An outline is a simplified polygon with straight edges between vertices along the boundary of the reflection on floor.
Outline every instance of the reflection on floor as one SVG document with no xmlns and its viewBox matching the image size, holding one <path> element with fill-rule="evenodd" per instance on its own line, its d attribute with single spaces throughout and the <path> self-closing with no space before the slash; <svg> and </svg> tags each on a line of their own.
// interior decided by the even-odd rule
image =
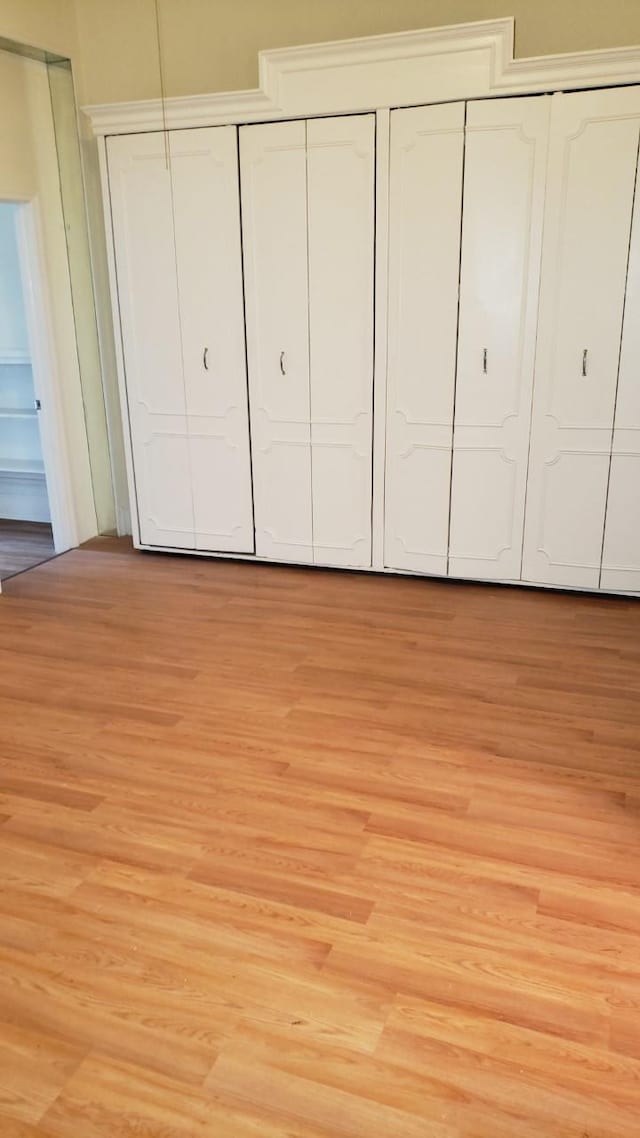
<svg viewBox="0 0 640 1138">
<path fill-rule="evenodd" d="M 50 524 L 0 519 L 0 581 L 33 567 L 54 556 L 54 547 L 52 535 L 52 528 Z"/>
</svg>

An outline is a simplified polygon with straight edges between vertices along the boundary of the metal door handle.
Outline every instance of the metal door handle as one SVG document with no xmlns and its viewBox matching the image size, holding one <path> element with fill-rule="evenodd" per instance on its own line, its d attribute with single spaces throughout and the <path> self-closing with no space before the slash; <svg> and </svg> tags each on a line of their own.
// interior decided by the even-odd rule
<svg viewBox="0 0 640 1138">
<path fill-rule="evenodd" d="M 209 370 L 208 361 L 208 347 L 205 347 L 203 354 L 203 366 L 205 370 Z"/>
<path fill-rule="evenodd" d="M 585 377 L 587 376 L 587 367 L 588 349 L 585 348 L 583 351 L 582 362 L 582 376 Z"/>
<path fill-rule="evenodd" d="M 283 376 L 286 375 L 286 370 L 284 366 L 284 359 L 285 353 L 283 349 L 280 354 L 279 364 L 281 373 Z"/>
<path fill-rule="evenodd" d="M 487 348 L 483 348 L 483 372 L 486 376 L 487 372 L 487 367 L 488 353 Z"/>
</svg>

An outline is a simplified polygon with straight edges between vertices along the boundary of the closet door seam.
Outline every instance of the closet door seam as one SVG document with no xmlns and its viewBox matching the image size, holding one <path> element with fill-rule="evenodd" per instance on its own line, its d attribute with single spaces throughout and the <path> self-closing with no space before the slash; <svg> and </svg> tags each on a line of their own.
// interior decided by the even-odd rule
<svg viewBox="0 0 640 1138">
<path fill-rule="evenodd" d="M 247 420 L 251 497 L 251 512 L 253 531 L 253 553 L 256 554 L 255 498 L 252 425 L 251 414 L 251 403 L 249 395 L 249 365 L 247 335 L 247 317 L 246 281 L 244 239 L 242 185 L 240 162 L 240 134 L 238 126 L 235 126 L 235 133 L 237 164 L 237 181 L 239 217 L 240 264 L 241 274 L 243 333 L 245 368 L 245 393 L 247 409 Z"/>
<path fill-rule="evenodd" d="M 180 285 L 175 217 L 175 201 L 173 177 L 173 167 L 171 149 L 171 140 L 169 131 L 164 130 L 165 152 L 169 185 L 169 190 L 171 209 L 172 243 L 173 247 L 177 298 L 177 311 L 180 347 L 182 381 L 189 478 L 189 491 L 191 506 L 193 537 L 193 547 L 197 548 L 197 537 L 194 486 L 193 465 L 191 449 L 191 433 L 190 414 L 187 397 L 182 311 L 182 302 L 180 292 Z"/>
<path fill-rule="evenodd" d="M 463 243 L 463 236 L 465 193 L 466 153 L 467 145 L 467 116 L 468 100 L 464 105 L 462 167 L 460 187 L 461 201 L 459 239 L 458 276 L 457 308 L 456 323 L 456 344 L 454 356 L 454 369 L 451 432 L 451 444 L 449 478 L 449 490 L 447 536 L 447 553 L 446 576 L 450 574 L 450 549 L 452 510 L 453 471 L 455 452 L 455 436 L 456 402 L 458 371 L 458 357 L 460 326 L 460 306 Z"/>
<path fill-rule="evenodd" d="M 626 265 L 625 289 L 620 328 L 620 340 L 618 353 L 617 368 L 610 439 L 608 468 L 607 473 L 604 518 L 600 556 L 598 587 L 601 588 L 604 555 L 607 529 L 607 513 L 609 501 L 612 461 L 616 427 L 616 416 L 619 386 L 621 361 L 624 336 L 625 321 L 632 238 L 634 233 L 634 223 L 636 199 L 638 191 L 638 168 L 640 161 L 640 126 L 639 124 L 638 145 L 636 155 L 636 173 L 631 208 L 631 223 L 630 223 Z"/>
<path fill-rule="evenodd" d="M 313 393 L 311 339 L 311 312 L 310 289 L 311 270 L 310 255 L 310 239 L 309 235 L 310 221 L 309 194 L 309 157 L 308 122 L 306 118 L 304 123 L 305 131 L 305 211 L 306 225 L 305 229 L 306 241 L 306 282 L 308 385 L 309 427 L 309 450 L 310 496 L 311 543 L 312 563 L 316 563 L 314 516 L 315 507 L 313 470 L 314 456 L 313 433 Z"/>
</svg>

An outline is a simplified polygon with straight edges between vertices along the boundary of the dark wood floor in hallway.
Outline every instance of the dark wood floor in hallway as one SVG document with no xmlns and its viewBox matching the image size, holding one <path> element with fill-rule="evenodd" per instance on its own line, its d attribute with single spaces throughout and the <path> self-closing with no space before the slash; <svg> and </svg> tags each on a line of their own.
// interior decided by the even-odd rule
<svg viewBox="0 0 640 1138">
<path fill-rule="evenodd" d="M 0 519 L 0 582 L 16 574 L 32 568 L 55 556 L 51 524 Z"/>
<path fill-rule="evenodd" d="M 3 1138 L 479 1138 L 636 1138 L 640 1132 L 640 605 L 632 601 L 141 554 L 108 543 L 65 555 L 9 582 L 0 600 L 0 1133 Z"/>
</svg>

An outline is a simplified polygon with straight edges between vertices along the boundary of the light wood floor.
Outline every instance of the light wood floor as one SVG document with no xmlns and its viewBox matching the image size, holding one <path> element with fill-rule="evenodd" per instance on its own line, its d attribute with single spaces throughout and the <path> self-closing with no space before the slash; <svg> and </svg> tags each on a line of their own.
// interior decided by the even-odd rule
<svg viewBox="0 0 640 1138">
<path fill-rule="evenodd" d="M 3 1138 L 579 1138 L 637 1138 L 640 1133 L 640 605 L 627 601 L 144 555 L 106 544 L 66 555 L 9 582 L 0 601 L 0 770 L 0 1133 Z"/>
<path fill-rule="evenodd" d="M 39 564 L 55 555 L 51 525 L 48 524 L 0 519 L 0 581 Z"/>
</svg>

